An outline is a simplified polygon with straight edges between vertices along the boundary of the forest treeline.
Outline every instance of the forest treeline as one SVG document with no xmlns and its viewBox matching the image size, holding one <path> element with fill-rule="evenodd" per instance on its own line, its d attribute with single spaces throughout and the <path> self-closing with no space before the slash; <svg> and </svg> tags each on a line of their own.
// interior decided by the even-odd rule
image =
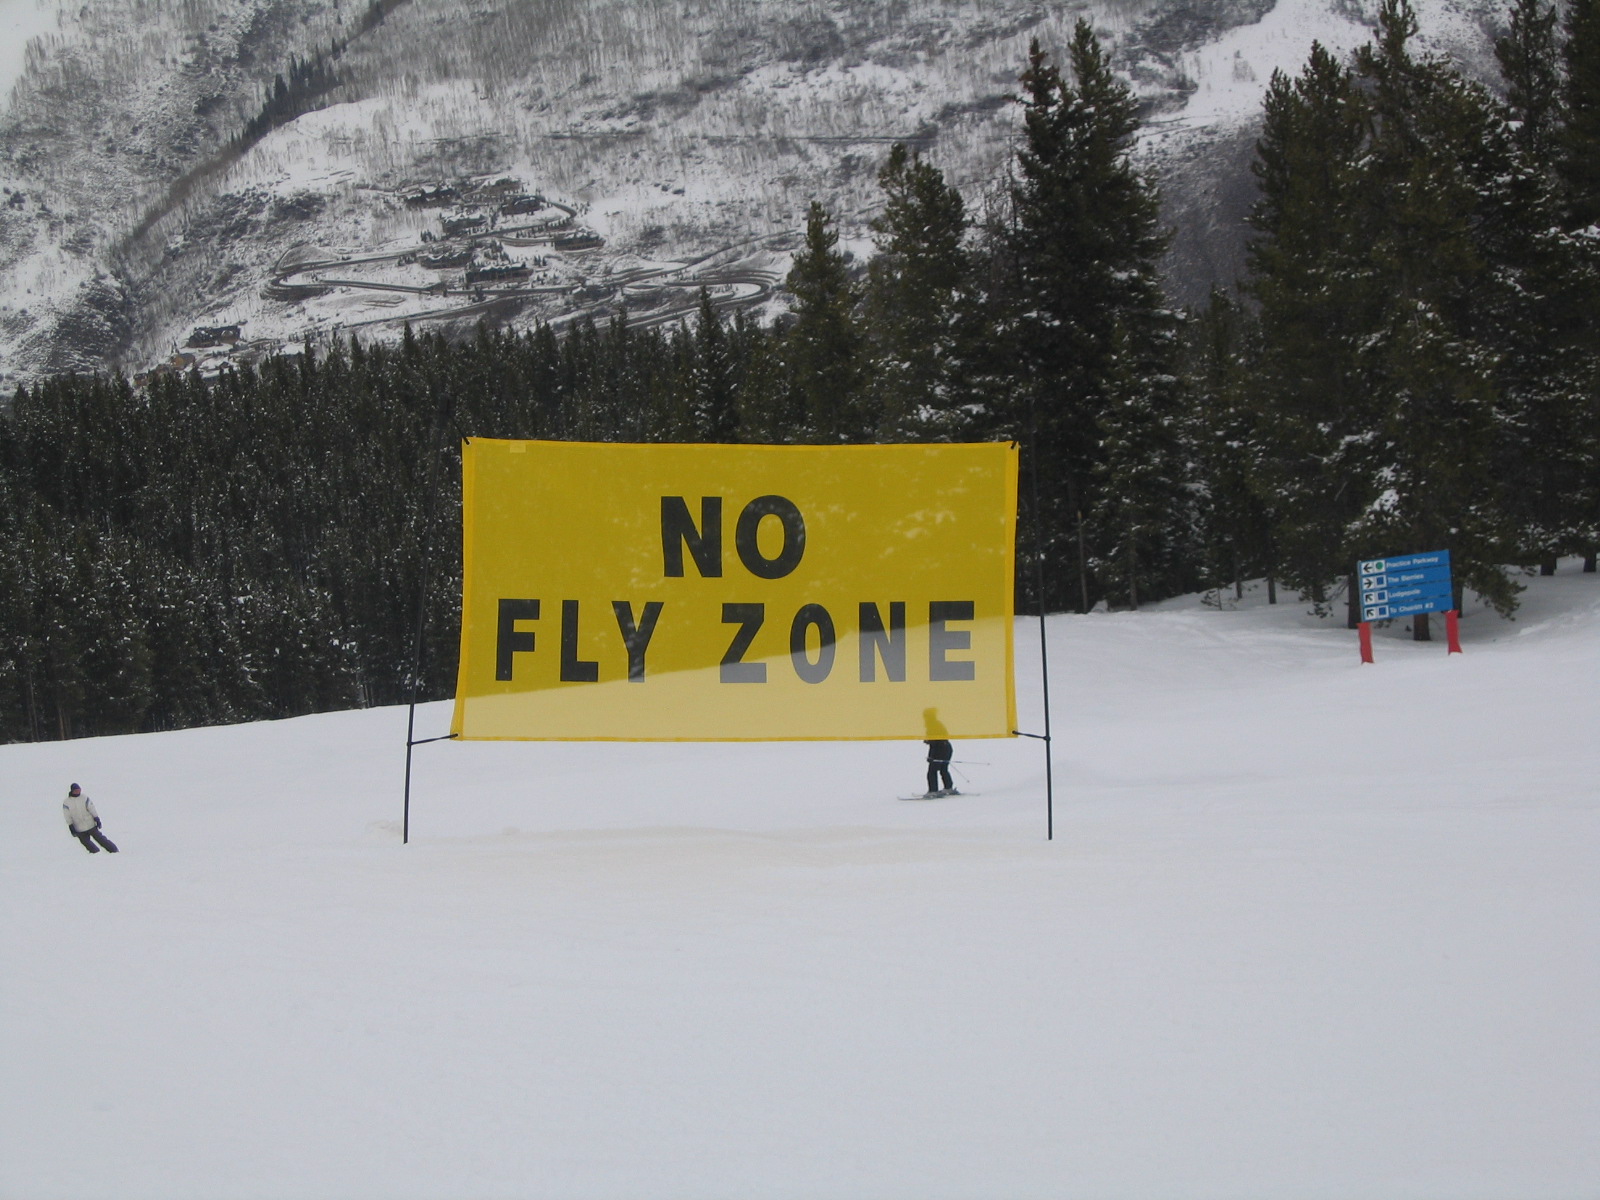
<svg viewBox="0 0 1600 1200">
<path fill-rule="evenodd" d="M 1158 195 L 1134 163 L 1138 107 L 1084 23 L 1056 62 L 1035 44 L 1020 76 L 1018 146 L 1008 174 L 973 208 L 923 156 L 897 145 L 882 166 L 875 253 L 863 266 L 842 253 L 830 213 L 813 203 L 789 279 L 793 311 L 777 323 L 719 315 L 710 294 L 680 327 L 631 329 L 626 314 L 569 328 L 345 342 L 203 377 L 63 377 L 19 390 L 0 427 L 0 737 L 21 740 L 172 728 L 405 700 L 421 633 L 421 697 L 453 692 L 459 589 L 459 445 L 462 437 L 778 443 L 1017 439 L 1025 455 L 1017 568 L 1020 603 L 1053 611 L 1122 606 L 1261 576 L 1326 608 L 1347 601 L 1357 558 L 1448 548 L 1459 583 L 1508 615 L 1516 606 L 1515 570 L 1600 548 L 1600 0 L 1518 0 L 1497 49 L 1506 87 L 1498 96 L 1414 47 L 1415 19 L 1404 0 L 1385 0 L 1374 40 L 1345 62 L 1316 47 L 1298 75 L 1276 75 L 1267 90 L 1247 278 L 1198 312 L 1177 312 L 1163 297 Z"/>
</svg>

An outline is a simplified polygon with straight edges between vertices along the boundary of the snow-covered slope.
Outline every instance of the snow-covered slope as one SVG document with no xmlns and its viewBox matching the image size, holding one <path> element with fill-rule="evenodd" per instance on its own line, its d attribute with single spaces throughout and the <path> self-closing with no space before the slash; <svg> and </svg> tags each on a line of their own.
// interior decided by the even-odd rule
<svg viewBox="0 0 1600 1200">
<path fill-rule="evenodd" d="M 1517 623 L 1470 612 L 1460 657 L 1386 631 L 1372 667 L 1358 664 L 1354 635 L 1290 606 L 1217 609 L 1192 598 L 1138 614 L 1051 618 L 1057 836 L 1046 842 L 1041 745 L 1024 739 L 957 744 L 964 798 L 899 804 L 921 779 L 919 744 L 626 745 L 441 743 L 418 748 L 410 846 L 398 844 L 404 710 L 378 710 L 162 735 L 0 748 L 0 1195 L 23 1197 L 1068 1197 L 1578 1197 L 1600 1178 L 1600 746 L 1600 579 L 1567 562 L 1556 577 L 1532 579 Z M 73 780 L 93 795 L 122 854 L 90 857 L 64 835 L 59 799 Z M 1036 622 L 1020 623 L 1022 727 L 1040 729 Z M 447 708 L 429 706 L 420 733 L 443 732 Z"/>
<path fill-rule="evenodd" d="M 1343 51 L 1365 39 L 1376 0 L 1051 0 L 695 0 L 384 0 L 384 20 L 368 24 L 356 6 L 309 0 L 149 0 L 131 24 L 123 0 L 97 0 L 63 9 L 60 32 L 39 44 L 0 127 L 0 387 L 41 371 L 119 364 L 136 372 L 180 354 L 179 365 L 253 354 L 336 332 L 387 337 L 407 321 L 462 327 L 483 318 L 519 324 L 622 304 L 648 320 L 681 314 L 703 284 L 728 305 L 768 303 L 813 198 L 828 204 L 849 241 L 860 241 L 879 202 L 875 173 L 894 140 L 914 143 L 978 206 L 1001 182 L 1016 130 L 1012 94 L 1031 38 L 1059 54 L 1080 16 L 1092 20 L 1149 110 L 1148 164 L 1163 180 L 1177 237 L 1170 276 L 1178 300 L 1193 301 L 1237 274 L 1258 100 L 1274 69 L 1298 70 L 1314 38 Z M 312 98 L 317 107 L 238 152 L 227 145 L 278 74 L 339 42 L 335 87 Z M 1487 73 L 1489 34 L 1502 18 L 1499 0 L 1415 0 L 1427 44 Z M 536 194 L 565 204 L 585 242 L 569 247 L 500 213 L 508 198 Z M 438 244 L 480 251 L 476 266 L 528 266 L 528 276 L 482 283 L 466 266 L 415 267 Z M 438 204 L 413 204 L 427 187 L 451 187 Z M 320 268 L 286 280 L 284 266 L 306 262 Z M 356 276 L 329 269 L 346 260 L 368 263 Z M 195 328 L 230 331 L 191 345 Z M 456 217 L 486 222 L 451 233 Z"/>
<path fill-rule="evenodd" d="M 25 70 L 29 43 L 38 38 L 46 37 L 58 30 L 58 0 L 0 0 L 0 98 L 8 96 L 12 87 Z"/>
</svg>

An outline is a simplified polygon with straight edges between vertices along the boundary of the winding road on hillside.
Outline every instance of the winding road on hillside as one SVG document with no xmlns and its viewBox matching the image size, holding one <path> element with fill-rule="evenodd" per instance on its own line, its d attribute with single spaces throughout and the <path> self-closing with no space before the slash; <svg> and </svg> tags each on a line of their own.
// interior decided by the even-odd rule
<svg viewBox="0 0 1600 1200">
<path fill-rule="evenodd" d="M 777 273 L 726 261 L 729 255 L 789 239 L 784 235 L 725 246 L 689 262 L 655 263 L 600 275 L 587 272 L 582 257 L 593 252 L 587 247 L 565 251 L 557 248 L 560 239 L 573 237 L 576 208 L 549 200 L 546 206 L 557 214 L 537 221 L 485 230 L 469 239 L 477 246 L 490 241 L 519 248 L 545 247 L 557 261 L 534 282 L 467 281 L 464 273 L 426 284 L 357 277 L 356 268 L 408 265 L 423 256 L 454 245 L 460 253 L 470 253 L 466 238 L 426 243 L 375 254 L 304 257 L 292 250 L 280 258 L 263 293 L 272 300 L 305 301 L 337 288 L 379 292 L 396 296 L 438 296 L 440 306 L 344 322 L 339 327 L 348 329 L 487 316 L 512 310 L 531 300 L 569 297 L 574 301 L 548 323 L 559 328 L 587 318 L 626 312 L 629 327 L 644 328 L 680 321 L 697 309 L 702 288 L 709 292 L 713 308 L 719 312 L 758 305 L 769 299 L 780 281 Z"/>
</svg>

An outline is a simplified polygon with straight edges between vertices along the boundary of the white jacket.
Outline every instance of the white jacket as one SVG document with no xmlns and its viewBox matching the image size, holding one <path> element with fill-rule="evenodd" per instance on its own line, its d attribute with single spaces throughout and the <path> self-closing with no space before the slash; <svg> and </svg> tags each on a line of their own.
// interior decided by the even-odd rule
<svg viewBox="0 0 1600 1200">
<path fill-rule="evenodd" d="M 96 809 L 87 794 L 81 793 L 76 796 L 69 794 L 63 804 L 65 819 L 74 833 L 85 833 L 95 828 L 98 820 Z"/>
</svg>

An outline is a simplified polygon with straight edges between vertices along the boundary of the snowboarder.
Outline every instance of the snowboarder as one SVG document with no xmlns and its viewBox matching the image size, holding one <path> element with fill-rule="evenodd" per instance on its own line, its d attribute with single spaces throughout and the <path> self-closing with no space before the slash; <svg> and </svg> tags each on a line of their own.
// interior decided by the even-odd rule
<svg viewBox="0 0 1600 1200">
<path fill-rule="evenodd" d="M 111 853 L 117 853 L 119 848 L 100 831 L 102 823 L 90 798 L 81 791 L 79 784 L 72 783 L 63 806 L 64 813 L 71 835 L 79 841 L 89 853 L 97 853 L 102 848 Z"/>
<path fill-rule="evenodd" d="M 924 741 L 928 748 L 927 757 L 927 797 L 932 798 L 959 794 L 952 781 L 949 765 L 953 757 L 953 748 L 950 741 L 942 738 Z"/>
</svg>

